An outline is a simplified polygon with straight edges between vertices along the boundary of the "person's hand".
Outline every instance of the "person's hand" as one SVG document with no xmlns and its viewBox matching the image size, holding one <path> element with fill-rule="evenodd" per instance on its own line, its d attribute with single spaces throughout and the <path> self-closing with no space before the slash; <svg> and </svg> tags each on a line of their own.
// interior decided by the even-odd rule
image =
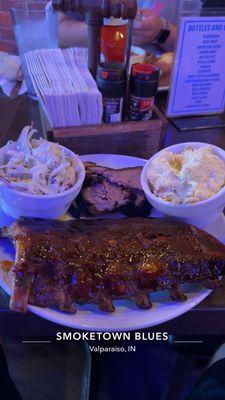
<svg viewBox="0 0 225 400">
<path fill-rule="evenodd" d="M 164 27 L 164 21 L 156 14 L 150 10 L 146 9 L 140 9 L 137 14 L 137 16 L 134 22 L 133 39 L 133 44 L 139 46 L 148 44 L 154 40 Z"/>
</svg>

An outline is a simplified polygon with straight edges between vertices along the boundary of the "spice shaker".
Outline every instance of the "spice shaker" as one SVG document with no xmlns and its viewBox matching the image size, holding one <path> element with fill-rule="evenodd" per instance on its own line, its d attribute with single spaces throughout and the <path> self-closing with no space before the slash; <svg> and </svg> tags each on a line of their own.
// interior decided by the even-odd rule
<svg viewBox="0 0 225 400">
<path fill-rule="evenodd" d="M 147 120 L 151 119 L 153 113 L 154 99 L 158 89 L 159 80 L 160 74 L 160 70 L 157 66 L 149 64 L 143 63 L 145 64 L 135 64 L 132 66 L 130 78 L 129 106 L 129 112 L 128 110 L 129 119 L 134 121 Z"/>
<path fill-rule="evenodd" d="M 112 123 L 121 122 L 122 120 L 123 100 L 125 92 L 126 82 L 126 73 L 124 65 L 119 63 L 109 62 L 99 64 L 97 72 L 97 84 L 103 98 L 103 122 L 108 123 Z"/>
</svg>

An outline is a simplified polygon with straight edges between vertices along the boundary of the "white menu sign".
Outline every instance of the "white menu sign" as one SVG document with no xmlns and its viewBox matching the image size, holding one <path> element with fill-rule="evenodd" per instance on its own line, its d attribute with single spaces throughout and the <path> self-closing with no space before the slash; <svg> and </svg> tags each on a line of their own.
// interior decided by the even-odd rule
<svg viewBox="0 0 225 400">
<path fill-rule="evenodd" d="M 176 56 L 173 73 L 167 113 L 168 117 L 221 113 L 224 111 L 225 103 L 225 17 L 186 17 L 181 20 Z"/>
</svg>

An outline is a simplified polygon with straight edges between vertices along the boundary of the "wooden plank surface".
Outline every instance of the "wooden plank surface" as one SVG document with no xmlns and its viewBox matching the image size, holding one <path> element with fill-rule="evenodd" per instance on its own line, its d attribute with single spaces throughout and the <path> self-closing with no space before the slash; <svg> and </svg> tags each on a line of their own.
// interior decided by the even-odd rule
<svg viewBox="0 0 225 400">
<path fill-rule="evenodd" d="M 182 316 L 167 323 L 151 329 L 151 331 L 162 329 L 175 334 L 225 334 L 225 281 L 223 278 L 223 287 L 215 291 L 206 299 L 194 309 Z M 9 139 L 16 139 L 24 126 L 32 120 L 36 128 L 41 132 L 41 123 L 38 103 L 25 97 L 21 97 L 13 101 L 5 97 L 0 97 L 0 146 L 4 145 Z M 9 334 L 14 335 L 19 333 L 22 335 L 49 335 L 54 334 L 60 327 L 37 317 L 31 314 L 22 315 L 10 312 L 8 308 L 8 296 L 0 289 L 1 294 L 0 299 L 0 334 Z M 217 145 L 225 149 L 225 132 L 224 128 L 205 129 L 201 131 L 193 131 L 179 132 L 172 124 L 168 124 L 166 131 L 165 146 L 169 146 L 181 142 L 196 141 L 200 141 Z M 145 150 L 142 146 L 138 146 L 138 157 L 143 157 Z"/>
<path fill-rule="evenodd" d="M 24 126 L 30 124 L 32 120 L 34 123 L 34 127 L 41 132 L 42 131 L 40 117 L 38 110 L 38 104 L 36 101 L 32 100 L 25 96 L 22 96 L 14 100 L 8 98 L 0 95 L 0 148 L 9 140 L 16 140 Z"/>
<path fill-rule="evenodd" d="M 112 124 L 106 124 L 53 129 L 52 135 L 50 132 L 49 137 L 61 144 L 69 148 L 80 155 L 87 154 L 106 154 L 104 153 L 127 155 L 138 157 L 141 153 L 143 158 L 149 158 L 163 147 L 165 136 L 165 130 L 167 125 L 167 121 L 157 108 L 155 110 L 155 119 L 147 121 L 127 122 Z"/>
</svg>

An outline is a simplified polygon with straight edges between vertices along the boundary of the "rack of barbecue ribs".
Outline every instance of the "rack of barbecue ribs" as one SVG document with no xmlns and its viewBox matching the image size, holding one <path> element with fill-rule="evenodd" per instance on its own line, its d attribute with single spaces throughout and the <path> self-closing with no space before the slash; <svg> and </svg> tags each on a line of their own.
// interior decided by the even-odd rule
<svg viewBox="0 0 225 400">
<path fill-rule="evenodd" d="M 14 281 L 10 305 L 11 309 L 18 311 L 25 312 L 28 304 L 45 307 L 57 307 L 61 310 L 73 313 L 77 310 L 75 304 L 96 303 L 101 311 L 114 312 L 113 299 L 133 299 L 139 308 L 146 309 L 151 308 L 150 293 L 155 291 L 169 289 L 172 299 L 179 300 L 185 300 L 185 296 L 179 285 L 186 282 L 200 282 L 207 287 L 213 288 L 218 286 L 219 278 L 225 272 L 225 246 L 208 234 L 190 225 L 178 222 L 171 222 L 163 219 L 135 218 L 125 218 L 123 219 L 75 220 L 64 222 L 53 220 L 21 219 L 12 225 L 1 229 L 1 236 L 8 237 L 14 241 L 16 252 L 16 258 L 14 267 Z"/>
</svg>

